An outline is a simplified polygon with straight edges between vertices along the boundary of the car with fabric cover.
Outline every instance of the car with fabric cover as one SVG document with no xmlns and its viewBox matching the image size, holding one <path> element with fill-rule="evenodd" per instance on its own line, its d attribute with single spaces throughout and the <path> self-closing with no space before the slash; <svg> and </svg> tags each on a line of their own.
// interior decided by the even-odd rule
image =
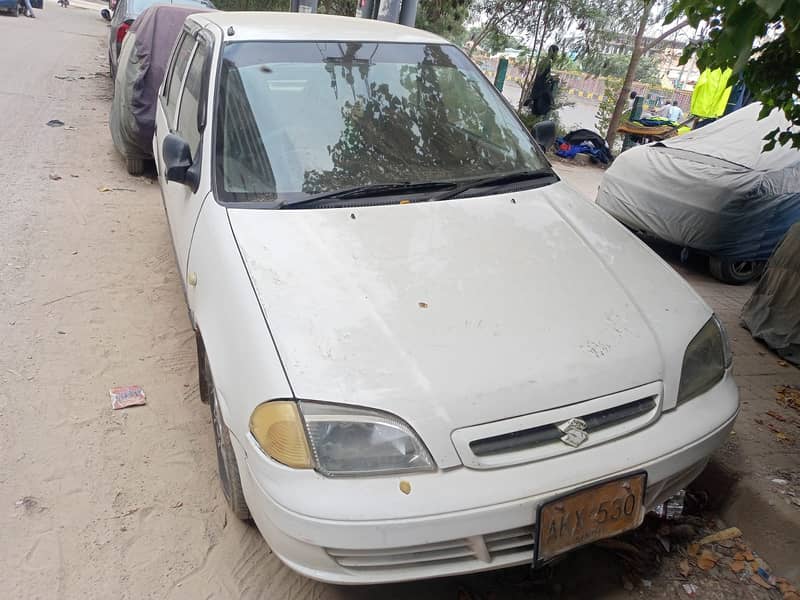
<svg viewBox="0 0 800 600">
<path fill-rule="evenodd" d="M 763 151 L 765 135 L 776 129 L 784 131 L 792 127 L 780 110 L 774 110 L 765 119 L 758 119 L 762 104 L 754 103 L 708 125 L 680 136 L 628 150 L 620 155 L 605 173 L 598 192 L 597 203 L 625 225 L 637 231 L 707 255 L 712 275 L 725 283 L 742 284 L 754 278 L 792 224 L 800 220 L 800 149 L 778 145 L 770 151 Z"/>
<path fill-rule="evenodd" d="M 116 76 L 117 68 L 124 39 L 137 17 L 149 7 L 155 4 L 174 5 L 183 5 L 209 9 L 215 8 L 211 0 L 118 0 L 112 11 L 105 8 L 100 11 L 101 16 L 110 23 L 108 46 L 108 51 L 109 70 L 113 80 Z"/>
<path fill-rule="evenodd" d="M 120 67 L 114 82 L 114 93 L 109 121 L 109 126 L 115 146 L 126 162 L 127 169 L 130 174 L 139 175 L 143 173 L 145 160 L 152 159 L 152 141 L 155 128 L 155 115 L 158 90 L 162 83 L 170 55 L 187 16 L 191 14 L 208 10 L 202 7 L 156 4 L 146 9 L 132 24 L 123 42 L 120 54 Z"/>
</svg>

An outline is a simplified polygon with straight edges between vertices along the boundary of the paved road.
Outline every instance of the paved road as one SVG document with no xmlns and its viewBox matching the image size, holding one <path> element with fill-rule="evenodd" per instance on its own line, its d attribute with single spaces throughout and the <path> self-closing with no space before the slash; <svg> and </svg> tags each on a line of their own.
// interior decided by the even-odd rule
<svg viewBox="0 0 800 600">
<path fill-rule="evenodd" d="M 595 116 L 599 103 L 568 95 L 567 99 L 572 105 L 562 107 L 559 111 L 559 118 L 562 125 L 566 131 L 571 131 L 575 129 L 584 128 L 596 131 L 596 118 Z M 521 94 L 521 88 L 516 84 L 508 80 L 504 86 L 503 93 L 513 107 L 517 107 Z"/>
<path fill-rule="evenodd" d="M 386 587 L 342 588 L 315 583 L 294 574 L 275 558 L 254 528 L 229 516 L 217 482 L 213 435 L 207 408 L 199 402 L 193 333 L 188 323 L 157 186 L 151 179 L 128 177 L 109 139 L 107 121 L 111 91 L 103 45 L 108 29 L 95 11 L 49 6 L 34 20 L 0 16 L 0 252 L 0 577 L 3 598 L 83 599 L 198 598 L 330 599 L 349 598 L 443 598 L 462 599 L 553 597 L 628 597 L 621 585 L 622 561 L 596 547 L 571 555 L 548 580 L 523 568 L 479 576 Z M 672 598 L 678 593 L 677 555 L 673 554 L 650 577 L 649 598 Z M 148 395 L 148 406 L 116 412 L 110 410 L 109 387 L 142 384 Z M 712 597 L 762 597 L 752 585 L 744 596 L 711 579 L 691 576 Z M 61 119 L 63 127 L 47 127 L 50 119 Z M 719 290 L 708 284 L 708 298 Z"/>
</svg>

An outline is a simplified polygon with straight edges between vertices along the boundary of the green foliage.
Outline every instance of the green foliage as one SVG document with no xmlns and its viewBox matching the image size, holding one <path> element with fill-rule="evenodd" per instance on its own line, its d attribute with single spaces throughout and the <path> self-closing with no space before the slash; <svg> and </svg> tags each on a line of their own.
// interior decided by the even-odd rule
<svg viewBox="0 0 800 600">
<path fill-rule="evenodd" d="M 507 48 L 511 48 L 518 49 L 522 48 L 522 44 L 515 38 L 495 28 L 488 33 L 481 44 L 481 47 L 487 52 L 492 55 L 502 51 Z"/>
<path fill-rule="evenodd" d="M 468 36 L 464 24 L 469 15 L 470 0 L 419 0 L 415 26 L 419 28 L 438 34 L 456 44 L 463 44 Z"/>
<path fill-rule="evenodd" d="M 416 27 L 436 33 L 458 44 L 462 44 L 468 38 L 464 23 L 469 15 L 470 0 L 419 0 L 416 22 Z M 216 6 L 222 10 L 285 11 L 290 11 L 290 0 L 215 0 Z M 319 0 L 318 13 L 350 16 L 355 16 L 358 5 L 358 0 Z"/>
<path fill-rule="evenodd" d="M 585 56 L 581 62 L 582 71 L 599 76 L 606 76 L 614 78 L 624 78 L 631 59 L 631 54 L 604 54 L 604 55 Z M 661 81 L 661 76 L 659 64 L 657 58 L 649 56 L 643 56 L 637 68 L 634 80 L 655 85 L 659 85 Z"/>
<path fill-rule="evenodd" d="M 681 60 L 684 65 L 692 54 L 696 54 L 699 68 L 732 68 L 735 73 L 741 73 L 749 90 L 764 106 L 761 116 L 766 116 L 775 108 L 779 108 L 794 125 L 800 126 L 800 102 L 797 97 L 800 86 L 800 0 L 678 0 L 666 16 L 666 22 L 671 22 L 684 12 L 692 26 L 696 27 L 707 21 L 709 29 L 704 39 L 687 47 Z M 767 136 L 765 150 L 771 149 L 778 143 L 800 148 L 800 132 L 776 129 Z"/>
<path fill-rule="evenodd" d="M 605 82 L 605 88 L 603 97 L 598 107 L 598 110 L 595 116 L 597 120 L 596 125 L 597 131 L 606 131 L 610 123 L 623 82 L 622 78 L 614 78 L 608 77 Z"/>
<path fill-rule="evenodd" d="M 355 16 L 358 5 L 358 0 L 319 0 L 318 9 L 318 13 L 346 16 Z"/>
</svg>

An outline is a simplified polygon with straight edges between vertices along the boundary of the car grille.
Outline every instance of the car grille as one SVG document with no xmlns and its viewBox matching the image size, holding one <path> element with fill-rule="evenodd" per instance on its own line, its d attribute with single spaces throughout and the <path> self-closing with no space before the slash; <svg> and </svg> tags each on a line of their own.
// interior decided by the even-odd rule
<svg viewBox="0 0 800 600">
<path fill-rule="evenodd" d="M 532 559 L 534 542 L 534 525 L 477 536 L 435 543 L 412 546 L 371 550 L 358 549 L 354 550 L 327 548 L 327 552 L 340 566 L 353 569 L 388 569 L 392 568 L 472 561 L 487 563 L 499 558 L 519 554 L 525 559 Z"/>
<path fill-rule="evenodd" d="M 455 430 L 452 434 L 452 440 L 464 465 L 476 469 L 490 469 L 546 459 L 591 447 L 630 434 L 655 422 L 661 414 L 662 382 L 653 382 L 648 384 L 613 394 L 516 417 Z M 584 420 L 587 437 L 574 447 L 561 437 L 565 435 L 558 427 L 574 418 Z"/>
<path fill-rule="evenodd" d="M 475 456 L 482 456 L 530 448 L 540 444 L 560 439 L 563 434 L 556 424 L 549 424 L 520 431 L 516 431 L 470 442 L 470 447 Z M 586 424 L 586 432 L 589 433 L 650 412 L 656 407 L 656 395 L 638 400 L 622 405 L 581 416 Z"/>
</svg>

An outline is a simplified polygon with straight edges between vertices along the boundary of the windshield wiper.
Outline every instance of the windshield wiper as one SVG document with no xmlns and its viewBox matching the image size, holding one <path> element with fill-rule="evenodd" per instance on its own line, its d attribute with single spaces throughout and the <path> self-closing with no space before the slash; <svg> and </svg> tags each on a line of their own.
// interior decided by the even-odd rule
<svg viewBox="0 0 800 600">
<path fill-rule="evenodd" d="M 478 178 L 466 182 L 442 193 L 431 197 L 429 201 L 438 201 L 453 198 L 471 189 L 486 187 L 495 187 L 515 182 L 548 178 L 558 178 L 554 171 L 549 167 L 536 170 L 521 171 L 504 175 Z"/>
<path fill-rule="evenodd" d="M 411 192 L 417 192 L 456 186 L 456 182 L 450 181 L 432 181 L 415 183 L 407 182 L 372 184 L 363 185 L 326 192 L 295 200 L 282 202 L 278 204 L 277 208 L 290 208 L 315 203 L 322 200 L 335 199 L 346 199 L 377 196 Z"/>
</svg>

